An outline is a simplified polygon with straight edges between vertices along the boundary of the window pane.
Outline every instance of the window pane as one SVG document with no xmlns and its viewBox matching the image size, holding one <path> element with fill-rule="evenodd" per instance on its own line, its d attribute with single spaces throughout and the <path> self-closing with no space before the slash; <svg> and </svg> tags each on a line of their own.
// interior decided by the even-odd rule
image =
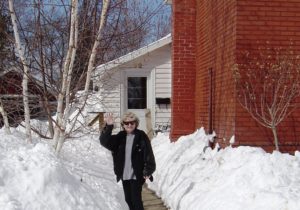
<svg viewBox="0 0 300 210">
<path fill-rule="evenodd" d="M 145 77 L 128 77 L 128 109 L 145 109 L 146 107 L 147 102 L 146 99 L 146 92 L 147 94 L 146 84 L 147 78 Z"/>
</svg>

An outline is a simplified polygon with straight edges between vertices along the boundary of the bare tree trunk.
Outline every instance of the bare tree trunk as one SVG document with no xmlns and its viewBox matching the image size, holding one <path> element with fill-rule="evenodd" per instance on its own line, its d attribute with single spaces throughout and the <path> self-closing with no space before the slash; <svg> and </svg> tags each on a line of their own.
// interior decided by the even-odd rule
<svg viewBox="0 0 300 210">
<path fill-rule="evenodd" d="M 31 133 L 30 118 L 29 102 L 28 93 L 28 75 L 29 71 L 27 62 L 26 62 L 24 50 L 21 44 L 20 37 L 17 25 L 17 22 L 16 15 L 14 11 L 13 1 L 9 0 L 9 8 L 13 27 L 16 45 L 17 50 L 21 59 L 24 70 L 23 75 L 22 87 L 23 91 L 24 114 L 25 117 L 26 141 L 31 143 L 32 141 Z"/>
<path fill-rule="evenodd" d="M 9 134 L 10 136 L 11 132 L 8 120 L 7 114 L 4 108 L 3 103 L 1 97 L 0 100 L 0 112 L 3 118 L 4 124 L 4 126 L 6 134 Z"/>
<path fill-rule="evenodd" d="M 235 64 L 233 68 L 234 72 L 233 76 L 236 84 L 237 98 L 242 106 L 248 111 L 252 118 L 265 127 L 273 131 L 275 149 L 279 152 L 279 140 L 277 133 L 277 126 L 291 113 L 299 106 L 297 98 L 300 96 L 300 62 L 299 55 L 290 47 L 285 49 L 271 48 L 267 48 L 262 51 L 250 53 L 249 52 L 243 53 L 240 59 L 239 64 Z"/>
<path fill-rule="evenodd" d="M 278 138 L 276 126 L 274 126 L 271 128 L 273 133 L 274 139 L 275 148 L 278 152 L 279 150 Z"/>
<path fill-rule="evenodd" d="M 51 139 L 54 135 L 53 119 L 52 121 L 50 106 L 49 108 L 49 101 L 47 96 L 47 92 L 46 77 L 46 73 L 45 54 L 43 50 L 44 37 L 43 36 L 41 24 L 41 0 L 38 0 L 37 4 L 38 8 L 37 20 L 38 40 L 40 44 L 39 45 L 39 56 L 41 68 L 43 85 L 43 89 L 42 104 L 45 111 L 47 115 L 48 123 L 48 127 Z"/>
<path fill-rule="evenodd" d="M 71 96 L 70 90 L 72 75 L 75 58 L 77 49 L 78 37 L 78 19 L 77 15 L 78 13 L 78 9 L 76 6 L 75 11 L 76 17 L 74 21 L 74 46 L 71 53 L 71 61 L 69 67 L 67 76 L 66 81 L 65 105 L 65 108 L 63 118 L 62 117 L 61 131 L 56 148 L 56 152 L 59 153 L 65 140 L 65 132 L 68 118 L 70 115 L 70 94 Z"/>
<path fill-rule="evenodd" d="M 76 52 L 78 33 L 78 32 L 77 17 L 74 23 L 75 26 L 74 31 L 74 49 L 71 53 L 71 61 L 69 65 L 69 69 L 66 84 L 67 82 L 66 93 L 66 103 L 64 115 L 62 118 L 61 125 L 61 134 L 57 136 L 56 142 L 55 145 L 56 152 L 59 153 L 63 145 L 65 138 L 65 131 L 67 118 L 69 115 L 69 98 L 70 96 L 69 91 L 71 79 L 71 75 Z M 94 68 L 95 60 L 98 46 L 99 46 L 105 21 L 110 0 L 103 0 L 103 3 L 100 22 L 97 36 L 93 46 L 89 61 L 86 79 L 85 87 L 83 95 L 84 95 L 83 101 L 84 103 L 87 99 L 88 93 L 91 77 L 92 72 Z M 71 33 L 72 35 L 72 30 Z M 84 106 L 85 102 L 83 105 Z"/>
<path fill-rule="evenodd" d="M 60 93 L 59 91 L 57 110 L 57 118 L 56 125 L 53 138 L 55 143 L 54 146 L 57 153 L 59 153 L 60 150 L 62 146 L 64 140 L 65 128 L 66 121 L 68 116 L 65 110 L 69 105 L 69 98 L 67 103 L 64 106 L 64 100 L 66 97 L 66 93 L 69 88 L 70 84 L 68 84 L 68 82 L 70 83 L 70 76 L 69 76 L 72 72 L 73 64 L 75 59 L 76 49 L 77 43 L 74 43 L 77 41 L 78 33 L 78 27 L 77 29 L 76 25 L 78 22 L 78 14 L 77 16 L 78 11 L 77 6 L 78 8 L 78 0 L 72 0 L 71 23 L 69 43 L 69 47 L 67 53 L 66 59 L 64 65 L 62 83 Z"/>
<path fill-rule="evenodd" d="M 94 69 L 96 55 L 98 46 L 99 46 L 101 37 L 102 36 L 102 32 L 106 18 L 107 14 L 108 7 L 110 2 L 110 0 L 103 0 L 103 5 L 101 14 L 101 18 L 98 30 L 96 39 L 93 46 L 91 54 L 89 59 L 88 68 L 86 79 L 85 87 L 84 92 L 84 100 L 82 101 L 86 101 L 87 100 L 88 92 L 90 84 L 91 76 L 92 72 Z"/>
<path fill-rule="evenodd" d="M 52 137 L 53 139 L 54 133 L 54 131 L 53 120 L 51 116 L 51 110 L 50 110 L 48 98 L 47 98 L 45 94 L 43 97 L 43 106 L 46 112 L 47 116 L 48 123 L 48 127 L 51 139 Z"/>
<path fill-rule="evenodd" d="M 61 130 L 60 135 L 58 139 L 57 145 L 56 148 L 56 152 L 58 155 L 65 141 L 65 130 Z"/>
</svg>

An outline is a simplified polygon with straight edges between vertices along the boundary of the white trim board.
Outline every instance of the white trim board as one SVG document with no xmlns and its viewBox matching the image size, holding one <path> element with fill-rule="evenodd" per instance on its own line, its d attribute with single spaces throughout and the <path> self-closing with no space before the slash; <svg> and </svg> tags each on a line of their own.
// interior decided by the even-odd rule
<svg viewBox="0 0 300 210">
<path fill-rule="evenodd" d="M 168 35 L 146 46 L 132 52 L 113 60 L 101 65 L 97 66 L 95 70 L 96 72 L 100 72 L 102 71 L 111 69 L 119 66 L 130 61 L 142 56 L 159 48 L 171 43 L 172 41 L 172 39 L 171 34 L 168 34 Z"/>
</svg>

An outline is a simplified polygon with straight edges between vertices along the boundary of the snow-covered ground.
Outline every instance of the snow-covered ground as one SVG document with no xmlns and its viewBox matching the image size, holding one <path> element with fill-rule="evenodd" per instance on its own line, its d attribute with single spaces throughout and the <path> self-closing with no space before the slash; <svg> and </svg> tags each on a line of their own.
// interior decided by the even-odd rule
<svg viewBox="0 0 300 210">
<path fill-rule="evenodd" d="M 183 136 L 175 143 L 170 143 L 168 136 L 160 133 L 152 142 L 157 164 L 157 170 L 154 175 L 154 182 L 147 185 L 156 192 L 172 210 L 300 210 L 300 155 L 297 151 L 295 156 L 275 152 L 271 154 L 265 153 L 262 149 L 250 147 L 227 148 L 219 150 L 204 149 L 210 137 L 206 135 L 204 129 L 200 129 L 191 135 Z M 55 155 L 49 140 L 42 140 L 35 137 L 33 145 L 24 143 L 25 136 L 23 132 L 13 129 L 13 135 L 5 135 L 2 128 L 0 134 L 0 210 L 123 210 L 127 210 L 121 184 L 116 182 L 113 172 L 111 156 L 109 152 L 99 145 L 98 135 L 85 135 L 79 138 L 67 140 L 59 157 Z"/>
<path fill-rule="evenodd" d="M 124 199 L 123 192 L 120 184 L 117 184 L 113 172 L 111 156 L 105 149 L 101 147 L 98 140 L 98 136 L 92 135 L 85 136 L 78 139 L 70 140 L 66 142 L 59 157 L 56 156 L 50 142 L 34 139 L 34 144 L 27 144 L 24 142 L 25 134 L 13 129 L 13 135 L 5 135 L 3 128 L 0 133 L 0 210 L 111 210 L 127 209 Z"/>
<path fill-rule="evenodd" d="M 228 147 L 219 151 L 204 148 L 211 137 L 206 135 L 202 127 L 191 135 L 183 136 L 175 143 L 169 143 L 169 137 L 162 134 L 157 136 L 152 142 L 153 148 L 157 162 L 157 170 L 154 175 L 156 181 L 148 186 L 157 192 L 171 209 L 190 210 L 300 210 L 300 153 L 296 152 L 295 156 L 274 152 L 272 154 L 264 152 L 261 148 L 247 147 L 240 147 L 234 148 Z"/>
</svg>

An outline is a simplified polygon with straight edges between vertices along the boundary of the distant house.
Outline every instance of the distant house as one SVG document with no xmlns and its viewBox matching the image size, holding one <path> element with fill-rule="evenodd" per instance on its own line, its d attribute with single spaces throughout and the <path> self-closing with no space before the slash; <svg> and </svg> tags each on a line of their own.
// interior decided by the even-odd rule
<svg viewBox="0 0 300 210">
<path fill-rule="evenodd" d="M 205 0 L 201 1 L 193 0 L 172 0 L 173 23 L 172 28 L 172 63 L 173 67 L 172 74 L 172 116 L 171 139 L 175 141 L 179 136 L 191 133 L 196 129 L 203 126 L 208 132 L 215 131 L 217 135 L 215 141 L 224 146 L 229 144 L 229 139 L 235 135 L 235 145 L 261 146 L 269 152 L 274 148 L 272 131 L 263 127 L 251 118 L 250 114 L 242 108 L 237 99 L 231 66 L 235 63 L 242 63 L 240 54 L 244 51 L 254 52 L 269 42 L 269 46 L 287 48 L 293 42 L 294 50 L 299 52 L 300 48 L 300 1 L 288 0 L 269 1 L 257 0 L 235 0 L 217 1 Z M 300 149 L 300 110 L 298 109 L 278 126 L 281 151 L 294 151 Z"/>
<path fill-rule="evenodd" d="M 15 126 L 23 120 L 24 114 L 23 100 L 22 85 L 23 75 L 19 71 L 15 69 L 11 69 L 0 73 L 0 97 L 3 103 L 4 109 L 8 114 L 9 122 L 11 126 Z M 28 94 L 29 102 L 29 106 L 31 114 L 31 117 L 37 117 L 41 116 L 46 113 L 44 111 L 43 96 L 43 90 L 42 85 L 38 84 L 37 81 L 33 81 L 29 80 L 28 85 L 29 96 Z M 47 91 L 47 97 L 50 103 L 48 105 L 51 110 L 51 105 L 54 107 L 56 99 L 54 94 Z M 2 116 L 0 116 L 0 125 L 2 125 Z"/>
<path fill-rule="evenodd" d="M 170 126 L 170 121 L 171 109 L 170 105 L 171 101 L 171 35 L 168 36 L 119 58 L 104 64 L 97 67 L 93 79 L 93 88 L 100 100 L 98 105 L 101 104 L 100 108 L 94 108 L 93 112 L 112 112 L 116 117 L 116 125 L 119 126 L 120 118 L 126 111 L 132 111 L 137 114 L 141 121 L 140 128 L 144 130 L 151 136 L 156 129 L 166 128 Z M 116 127 L 116 131 L 120 130 L 120 127 Z"/>
</svg>

